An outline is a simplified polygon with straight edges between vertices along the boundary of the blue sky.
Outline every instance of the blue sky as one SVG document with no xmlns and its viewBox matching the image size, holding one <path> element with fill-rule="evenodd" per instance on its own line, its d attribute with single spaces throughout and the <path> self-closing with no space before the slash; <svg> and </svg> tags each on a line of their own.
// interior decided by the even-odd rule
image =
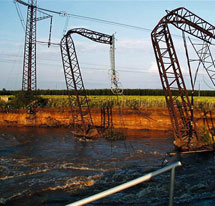
<svg viewBox="0 0 215 206">
<path fill-rule="evenodd" d="M 100 0 L 96 1 L 88 0 L 38 0 L 38 6 L 44 8 L 57 11 L 64 11 L 68 13 L 102 19 L 142 27 L 151 30 L 155 27 L 159 20 L 166 14 L 164 10 L 171 10 L 180 7 L 185 7 L 210 23 L 214 25 L 215 21 L 214 7 L 215 9 L 215 1 L 196 1 L 192 0 L 182 1 L 141 0 L 137 1 L 130 1 L 120 0 L 116 1 L 106 0 Z M 78 27 L 82 27 L 111 35 L 115 32 L 116 40 L 116 68 L 119 72 L 120 81 L 124 88 L 161 88 L 161 85 L 150 37 L 150 31 L 139 30 L 75 18 L 69 18 L 69 22 L 67 30 Z M 0 20 L 1 24 L 0 35 L 0 89 L 4 88 L 9 89 L 21 89 L 24 40 L 24 32 L 14 5 L 13 0 L 0 0 Z M 85 85 L 86 88 L 110 88 L 110 80 L 109 73 L 110 67 L 109 46 L 96 43 L 78 36 L 74 36 L 74 40 Z M 55 46 L 49 48 L 45 45 L 37 44 L 37 81 L 39 89 L 66 89 L 59 47 Z M 53 14 L 54 17 L 53 22 L 52 41 L 59 44 L 65 26 L 66 18 L 58 15 Z M 49 29 L 49 20 L 45 20 L 37 23 L 37 40 L 47 41 Z M 211 89 L 213 87 L 203 69 L 202 68 L 197 82 L 201 84 L 201 89 Z M 182 39 L 177 36 L 174 40 L 180 57 L 185 51 L 181 47 Z M 188 80 L 188 72 L 183 57 L 181 64 L 188 89 L 190 87 Z M 26 18 L 26 7 L 21 5 L 19 6 L 25 20 Z M 172 29 L 172 33 L 176 33 L 179 31 Z"/>
</svg>

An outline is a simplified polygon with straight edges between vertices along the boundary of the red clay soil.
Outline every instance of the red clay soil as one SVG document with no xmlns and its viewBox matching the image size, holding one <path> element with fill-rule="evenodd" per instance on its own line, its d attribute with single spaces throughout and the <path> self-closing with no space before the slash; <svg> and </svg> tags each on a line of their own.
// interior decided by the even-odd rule
<svg viewBox="0 0 215 206">
<path fill-rule="evenodd" d="M 117 107 L 112 110 L 112 119 L 114 128 L 119 128 L 139 130 L 158 131 L 171 131 L 172 126 L 167 108 L 157 108 L 129 109 L 125 108 L 120 111 Z M 45 109 L 37 109 L 37 112 L 33 114 L 29 114 L 26 110 L 18 110 L 11 112 L 0 112 L 0 126 L 5 127 L 69 127 L 72 122 L 72 114 L 68 108 L 64 109 L 44 108 Z M 93 120 L 95 126 L 101 126 L 101 108 L 92 108 L 91 112 Z M 195 115 L 198 117 L 202 114 L 198 113 Z"/>
<path fill-rule="evenodd" d="M 159 130 L 164 131 L 171 130 L 171 124 L 168 112 L 168 110 L 164 108 L 130 109 L 124 109 L 120 112 L 118 108 L 114 108 L 112 112 L 112 119 L 114 128 L 138 129 L 145 130 Z M 56 109 L 46 108 L 44 109 L 38 109 L 35 114 L 28 114 L 26 110 L 19 110 L 11 112 L 0 112 L 0 125 L 6 127 L 64 127 L 68 127 L 72 122 L 72 115 L 69 109 Z M 101 108 L 92 108 L 91 110 L 93 121 L 96 126 L 101 126 Z"/>
</svg>

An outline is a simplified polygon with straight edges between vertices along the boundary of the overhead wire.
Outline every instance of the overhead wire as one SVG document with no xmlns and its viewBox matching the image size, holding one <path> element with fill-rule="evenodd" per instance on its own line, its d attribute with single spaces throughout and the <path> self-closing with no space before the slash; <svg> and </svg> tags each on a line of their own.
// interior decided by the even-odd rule
<svg viewBox="0 0 215 206">
<path fill-rule="evenodd" d="M 107 24 L 112 25 L 121 26 L 119 27 L 124 27 L 137 30 L 143 31 L 152 32 L 152 29 L 147 28 L 139 26 L 128 24 L 118 22 L 107 20 L 102 19 L 98 18 L 91 17 L 80 15 L 69 13 L 67 13 L 63 11 L 59 12 L 57 11 L 49 10 L 41 8 L 37 8 L 39 9 L 51 12 L 59 15 L 65 17 L 70 17 L 75 18 L 82 19 L 95 22 Z M 181 36 L 176 34 L 172 34 L 172 36 L 178 37 L 182 37 Z"/>
<path fill-rule="evenodd" d="M 116 25 L 122 27 L 124 27 L 137 30 L 146 31 L 151 32 L 153 30 L 151 29 L 150 29 L 138 26 L 122 23 L 117 22 L 113 21 L 106 20 L 98 18 L 91 17 L 85 16 L 69 13 L 67 13 L 63 11 L 56 11 L 48 9 L 44 9 L 44 8 L 37 7 L 37 9 L 48 12 L 52 13 L 57 14 L 59 15 L 67 18 L 64 28 L 63 32 L 65 32 L 65 28 L 67 28 L 69 20 L 70 17 L 75 18 L 82 19 L 90 21 L 112 25 Z M 17 12 L 20 18 L 23 28 L 24 30 L 24 25 L 22 20 L 23 18 L 19 8 L 17 7 L 16 3 L 15 3 L 17 10 Z M 147 73 L 149 73 L 150 72 L 142 71 L 137 71 L 131 70 L 133 71 L 125 70 L 117 70 L 122 72 Z M 36 42 L 43 44 L 47 42 L 38 41 Z M 181 37 L 180 35 L 172 34 L 174 36 Z M 60 45 L 56 43 L 56 44 L 53 43 L 53 45 L 58 45 Z M 119 66 L 118 68 L 120 68 Z"/>
<path fill-rule="evenodd" d="M 62 11 L 56 11 L 42 8 L 38 7 L 37 7 L 38 9 L 53 13 L 57 14 L 63 17 L 68 17 L 80 19 L 91 21 L 99 23 L 109 24 L 110 25 L 114 25 L 127 28 L 133 29 L 137 30 L 142 31 L 152 32 L 152 29 L 147 28 L 139 26 L 128 24 L 112 21 L 99 18 L 97 18 L 86 16 L 80 15 L 69 13 Z M 182 37 L 181 36 L 176 34 L 172 34 L 172 36 L 178 37 Z"/>
<path fill-rule="evenodd" d="M 71 17 L 67 16 L 66 19 L 63 31 L 62 35 L 63 37 L 66 33 L 69 22 L 69 18 Z"/>
<path fill-rule="evenodd" d="M 141 71 L 138 69 L 142 69 L 143 68 L 135 67 L 129 67 L 119 66 L 116 68 L 121 68 L 121 69 L 117 71 L 125 72 L 144 73 L 151 73 L 153 72 L 147 71 Z M 87 65 L 101 67 L 109 67 L 109 65 L 101 64 L 94 64 L 86 62 L 85 63 L 81 63 L 81 65 Z M 17 56 L 19 55 L 7 54 L 1 54 L 0 52 L 0 56 L 17 57 L 22 57 L 21 55 Z M 50 61 L 49 60 L 58 62 L 58 60 L 56 59 L 40 57 L 38 59 L 42 60 L 46 60 Z M 80 67 L 85 69 L 100 70 L 105 71 L 108 69 L 96 68 L 82 67 L 82 66 Z M 2 62 L 10 63 L 13 62 L 17 60 L 1 59 L 0 60 Z M 52 66 L 55 65 L 56 67 L 56 64 L 52 64 L 42 63 L 44 65 L 48 65 Z M 124 69 L 130 69 L 128 70 L 122 70 Z M 137 69 L 137 70 L 133 70 L 136 69 Z M 59 65 L 60 67 L 60 64 Z"/>
<path fill-rule="evenodd" d="M 18 2 L 14 1 L 15 7 L 18 15 L 21 22 L 22 27 L 25 33 L 25 22 L 20 9 L 19 4 L 16 3 Z"/>
<path fill-rule="evenodd" d="M 63 11 L 60 12 L 52 10 L 42 8 L 38 7 L 36 7 L 40 10 L 43 10 L 48 12 L 57 14 L 64 17 L 69 17 L 81 19 L 88 20 L 92 21 L 97 22 L 108 24 L 117 25 L 122 27 L 126 27 L 138 30 L 151 31 L 153 30 L 146 28 L 138 26 L 136 26 L 128 24 L 121 23 L 113 21 L 106 20 L 98 18 L 91 17 L 79 15 L 75 14 L 67 13 Z"/>
<path fill-rule="evenodd" d="M 37 9 L 48 12 L 60 15 L 60 16 L 68 18 L 67 19 L 64 28 L 63 33 L 65 33 L 65 28 L 67 28 L 69 20 L 70 17 L 75 18 L 91 21 L 101 23 L 112 25 L 121 26 L 119 27 L 124 27 L 137 30 L 150 32 L 153 30 L 151 29 L 139 26 L 128 24 L 118 22 L 97 18 L 86 16 L 74 14 L 65 12 L 66 11 L 57 11 L 49 9 L 46 9 L 36 6 Z M 182 37 L 181 36 L 176 34 L 172 34 L 172 36 L 178 37 Z M 26 2 L 25 5 L 28 5 Z"/>
<path fill-rule="evenodd" d="M 116 67 L 121 69 L 116 70 L 121 72 L 136 73 L 146 73 L 153 74 L 156 72 L 148 71 L 141 71 L 139 70 L 143 68 L 137 67 L 119 66 Z M 96 70 L 105 71 L 108 69 L 100 68 L 84 67 L 81 65 L 86 65 L 100 67 L 109 67 L 109 65 L 105 64 L 97 64 L 85 62 L 80 64 L 81 68 L 83 69 Z M 42 60 L 53 61 L 57 62 L 59 61 L 55 58 L 56 59 L 50 58 L 40 57 L 37 59 Z M 1 54 L 0 52 L 0 56 L 6 56 L 23 57 L 20 55 L 6 54 Z M 57 64 L 41 63 L 43 65 L 53 66 L 57 66 Z M 16 60 L 10 60 L 6 59 L 7 63 L 9 63 Z M 188 76 L 190 75 L 185 73 L 184 76 Z M 2 62 L 5 60 L 3 59 L 4 60 L 0 60 Z M 206 74 L 201 74 L 204 75 L 208 75 Z M 61 66 L 60 63 L 59 66 Z M 124 70 L 127 69 L 129 70 Z M 135 69 L 137 70 L 134 70 Z"/>
<path fill-rule="evenodd" d="M 103 67 L 109 67 L 109 65 L 105 64 L 99 64 L 84 62 L 86 63 L 81 63 L 81 65 L 89 65 Z M 139 67 L 134 67 L 122 66 L 118 66 L 118 68 L 131 69 L 132 69 L 133 72 L 133 69 L 143 69 Z M 20 56 L 11 54 L 0 53 L 0 56 L 6 56 L 19 57 L 23 57 L 22 55 L 18 55 Z M 55 58 L 56 59 L 50 58 L 40 57 L 37 59 L 46 60 L 54 61 L 58 62 L 59 61 Z"/>
<path fill-rule="evenodd" d="M 81 19 L 88 20 L 101 23 L 116 25 L 123 27 L 126 27 L 138 30 L 151 31 L 153 30 L 151 29 L 150 29 L 138 26 L 122 23 L 117 22 L 113 21 L 106 20 L 98 18 L 91 17 L 80 15 L 69 13 L 62 11 L 57 11 L 49 9 L 45 9 L 37 6 L 34 6 L 39 10 L 40 10 L 52 13 L 57 14 L 63 17 L 69 17 Z M 24 2 L 22 2 L 23 5 L 25 3 L 26 6 L 31 5 L 29 4 Z M 21 4 L 21 0 L 20 2 Z M 16 1 L 15 2 L 16 4 Z"/>
<path fill-rule="evenodd" d="M 48 44 L 49 42 L 41 41 L 37 41 L 39 40 L 35 41 L 40 44 Z M 60 46 L 60 43 L 56 43 L 50 42 L 50 44 L 50 45 L 55 46 Z"/>
<path fill-rule="evenodd" d="M 120 68 L 130 68 L 131 70 L 126 70 L 120 69 L 116 70 L 120 72 L 133 73 L 145 73 L 149 74 L 154 75 L 155 72 L 147 71 L 145 71 L 133 70 L 136 67 L 117 67 Z M 109 69 L 105 68 L 99 68 L 85 67 L 81 66 L 82 69 L 87 70 L 93 70 L 102 71 L 106 71 Z M 43 63 L 39 63 L 40 65 L 49 66 L 62 66 L 59 64 L 60 65 L 55 64 Z M 103 66 L 107 66 L 107 67 L 110 65 L 105 65 L 93 64 L 85 63 L 81 63 L 81 65 L 88 65 Z M 4 60 L 5 59 L 1 60 L 0 61 L 0 62 L 11 63 L 16 61 L 14 60 L 6 60 L 8 59 Z M 189 74 L 182 74 L 185 76 L 189 76 Z M 41 59 L 45 60 L 49 60 L 47 59 L 41 58 Z M 56 61 L 58 60 L 54 60 L 52 61 Z M 201 75 L 205 75 L 207 74 L 203 74 Z M 140 69 L 138 68 L 136 68 L 136 69 Z"/>
</svg>

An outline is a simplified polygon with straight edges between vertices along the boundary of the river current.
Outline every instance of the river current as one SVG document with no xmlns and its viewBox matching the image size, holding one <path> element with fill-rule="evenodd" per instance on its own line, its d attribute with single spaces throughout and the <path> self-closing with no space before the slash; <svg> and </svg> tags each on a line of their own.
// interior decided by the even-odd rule
<svg viewBox="0 0 215 206">
<path fill-rule="evenodd" d="M 182 162 L 183 166 L 176 168 L 174 201 L 174 205 L 209 206 L 215 205 L 215 159 L 213 153 L 193 154 L 169 157 L 166 153 L 173 150 L 173 138 L 168 134 L 163 134 L 159 133 L 152 135 L 150 133 L 144 132 L 139 136 L 131 135 L 126 140 L 114 141 L 110 141 L 103 139 L 83 140 L 74 136 L 70 129 L 0 128 L 0 205 L 24 205 L 39 206 L 46 205 L 50 206 L 57 205 L 65 205 L 105 190 L 141 176 L 178 160 Z M 148 181 L 129 189 L 102 199 L 88 205 L 157 205 L 168 205 L 169 195 L 170 171 Z"/>
</svg>

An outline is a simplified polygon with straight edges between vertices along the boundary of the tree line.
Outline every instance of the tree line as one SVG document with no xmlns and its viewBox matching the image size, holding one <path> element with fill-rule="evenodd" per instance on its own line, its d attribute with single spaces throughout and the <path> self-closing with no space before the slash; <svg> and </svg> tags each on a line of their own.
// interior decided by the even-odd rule
<svg viewBox="0 0 215 206">
<path fill-rule="evenodd" d="M 162 96 L 164 95 L 164 91 L 161 89 L 124 89 L 123 94 L 129 96 Z M 87 89 L 86 91 L 87 95 L 104 96 L 112 96 L 113 94 L 111 90 L 112 89 Z M 47 89 L 49 90 L 39 90 L 32 92 L 38 95 L 68 95 L 67 90 L 51 90 Z M 200 92 L 198 91 L 194 91 L 194 96 L 203 96 L 215 96 L 215 91 L 211 90 L 201 90 Z M 3 89 L 1 90 L 0 91 L 0 95 L 15 95 L 21 91 L 17 90 L 9 90 Z M 174 90 L 173 92 L 172 90 L 173 95 L 177 95 L 178 91 Z M 191 96 L 192 91 L 190 90 L 188 90 L 188 95 Z M 75 95 L 75 91 L 71 91 L 71 95 Z"/>
</svg>

